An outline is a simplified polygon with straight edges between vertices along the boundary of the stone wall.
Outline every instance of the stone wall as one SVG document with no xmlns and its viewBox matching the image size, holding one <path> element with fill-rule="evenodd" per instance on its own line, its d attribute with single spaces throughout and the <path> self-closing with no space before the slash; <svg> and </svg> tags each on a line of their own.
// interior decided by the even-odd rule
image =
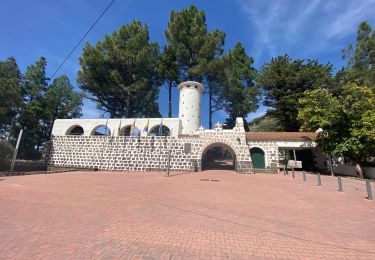
<svg viewBox="0 0 375 260">
<path fill-rule="evenodd" d="M 169 137 L 143 137 L 107 136 L 56 136 L 51 139 L 47 146 L 45 153 L 45 159 L 49 165 L 76 167 L 84 167 L 97 168 L 101 170 L 125 170 L 134 171 L 163 170 L 167 168 L 168 156 L 169 150 L 171 153 L 170 165 L 172 170 L 183 171 L 188 171 L 201 170 L 202 164 L 202 158 L 208 147 L 217 146 L 225 146 L 230 147 L 235 154 L 235 167 L 237 172 L 250 172 L 251 168 L 251 161 L 249 152 L 244 133 L 241 128 L 234 128 L 234 130 L 209 130 L 196 132 L 196 135 L 182 135 Z M 186 143 L 191 145 L 191 151 L 184 150 Z"/>
</svg>

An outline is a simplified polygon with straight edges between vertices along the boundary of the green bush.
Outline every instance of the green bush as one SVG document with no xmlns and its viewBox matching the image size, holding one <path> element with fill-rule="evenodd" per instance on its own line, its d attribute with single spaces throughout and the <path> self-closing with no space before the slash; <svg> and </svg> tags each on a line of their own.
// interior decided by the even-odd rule
<svg viewBox="0 0 375 260">
<path fill-rule="evenodd" d="M 0 139 L 0 160 L 12 158 L 11 157 L 14 150 L 14 147 L 10 143 L 6 141 L 1 141 Z"/>
</svg>

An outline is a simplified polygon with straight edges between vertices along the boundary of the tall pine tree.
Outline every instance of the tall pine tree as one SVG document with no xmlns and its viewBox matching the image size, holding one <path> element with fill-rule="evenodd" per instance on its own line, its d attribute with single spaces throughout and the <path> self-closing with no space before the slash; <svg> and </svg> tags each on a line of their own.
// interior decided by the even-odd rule
<svg viewBox="0 0 375 260">
<path fill-rule="evenodd" d="M 362 22 L 359 26 L 357 32 L 357 41 L 355 45 L 350 44 L 348 48 L 343 51 L 343 57 L 348 59 L 348 67 L 343 70 L 346 74 L 342 75 L 343 73 L 341 71 L 340 79 L 344 79 L 344 81 L 351 81 L 363 86 L 372 87 L 370 88 L 375 89 L 375 30 L 366 22 Z"/>
<path fill-rule="evenodd" d="M 54 79 L 52 83 L 47 90 L 44 96 L 45 109 L 45 116 L 44 120 L 47 130 L 48 138 L 50 138 L 54 121 L 57 119 L 76 118 L 81 117 L 82 101 L 82 95 L 74 91 L 74 89 L 67 76 L 63 75 Z"/>
<path fill-rule="evenodd" d="M 171 118 L 172 116 L 172 91 L 173 87 L 177 86 L 179 73 L 176 58 L 176 56 L 171 47 L 166 46 L 163 51 L 161 55 L 159 56 L 158 65 L 158 74 L 160 79 L 162 83 L 164 83 L 167 89 L 168 93 L 168 117 Z"/>
<path fill-rule="evenodd" d="M 21 93 L 21 89 L 22 77 L 16 61 L 13 57 L 11 57 L 4 61 L 0 61 L 0 121 L 0 139 L 5 139 L 9 135 L 16 116 L 22 103 Z"/>
<path fill-rule="evenodd" d="M 216 88 L 218 79 L 214 77 L 213 69 L 217 66 L 216 60 L 222 55 L 225 36 L 225 33 L 219 30 L 214 30 L 210 32 L 207 29 L 206 19 L 204 11 L 199 10 L 193 5 L 188 8 L 183 9 L 179 12 L 172 11 L 170 17 L 168 28 L 165 33 L 168 45 L 175 55 L 178 69 L 178 78 L 180 82 L 188 80 L 193 80 L 203 82 L 206 87 L 209 101 L 209 127 L 212 128 L 212 115 L 214 111 L 214 97 L 217 96 Z"/>
<path fill-rule="evenodd" d="M 28 66 L 25 74 L 24 75 L 24 83 L 22 87 L 23 105 L 20 112 L 18 120 L 18 124 L 20 128 L 24 129 L 24 133 L 22 138 L 22 142 L 20 146 L 20 158 L 37 159 L 40 155 L 40 149 L 45 141 L 45 128 L 41 125 L 43 121 L 43 117 L 45 113 L 44 100 L 44 95 L 48 85 L 48 79 L 46 76 L 46 68 L 47 62 L 45 58 L 41 57 L 35 64 Z"/>
<path fill-rule="evenodd" d="M 261 89 L 264 100 L 263 104 L 272 108 L 267 111 L 267 114 L 276 118 L 281 124 L 285 131 L 299 131 L 302 122 L 297 119 L 298 109 L 298 101 L 306 90 L 314 89 L 319 87 L 326 88 L 331 88 L 333 81 L 331 64 L 321 64 L 316 60 L 294 60 L 287 55 L 274 58 L 268 63 L 262 66 L 257 78 L 257 84 Z"/>
<path fill-rule="evenodd" d="M 121 27 L 110 35 L 106 35 L 103 41 L 99 41 L 94 47 L 87 43 L 80 58 L 81 69 L 78 73 L 78 82 L 80 87 L 88 94 L 88 98 L 90 98 L 97 103 L 99 108 L 109 113 L 111 117 L 152 117 L 159 116 L 158 104 L 156 102 L 159 93 L 157 71 L 158 47 L 158 43 L 150 43 L 149 38 L 149 34 L 147 26 L 138 21 L 134 21 Z"/>
<path fill-rule="evenodd" d="M 237 43 L 234 49 L 229 51 L 223 58 L 223 63 L 225 64 L 224 83 L 224 88 L 221 92 L 220 99 L 221 103 L 228 116 L 226 120 L 226 128 L 233 128 L 235 125 L 235 121 L 237 117 L 241 117 L 245 120 L 248 114 L 255 111 L 258 107 L 258 101 L 259 91 L 255 84 L 256 74 L 256 70 L 253 66 L 253 58 L 248 56 L 244 48 L 241 43 Z M 247 124 L 245 124 L 246 128 Z"/>
</svg>

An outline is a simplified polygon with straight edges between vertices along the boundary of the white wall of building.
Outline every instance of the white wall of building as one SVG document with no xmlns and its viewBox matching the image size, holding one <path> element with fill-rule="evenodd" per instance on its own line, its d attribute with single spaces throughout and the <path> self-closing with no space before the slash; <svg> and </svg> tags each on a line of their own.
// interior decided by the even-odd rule
<svg viewBox="0 0 375 260">
<path fill-rule="evenodd" d="M 314 148 L 316 147 L 316 143 L 312 141 L 276 141 L 277 146 L 283 148 L 297 149 L 296 150 L 303 148 L 301 149 L 308 148 Z"/>
<path fill-rule="evenodd" d="M 181 126 L 182 134 L 192 134 L 198 130 L 201 124 L 201 95 L 204 89 L 203 85 L 197 82 L 191 81 L 180 83 L 178 87 L 180 91 L 179 108 L 179 117 L 181 121 Z"/>
<path fill-rule="evenodd" d="M 141 131 L 141 136 L 147 136 L 148 133 L 144 129 L 148 121 L 148 131 L 149 131 L 154 127 L 162 124 L 170 129 L 171 135 L 176 136 L 180 133 L 180 120 L 177 118 L 154 118 L 146 119 L 148 118 L 134 119 L 128 118 L 126 119 L 59 119 L 55 120 L 52 132 L 52 136 L 65 136 L 69 130 L 75 126 L 79 126 L 83 128 L 84 132 L 83 136 L 90 136 L 97 127 L 106 125 L 110 131 L 111 135 L 119 136 L 119 130 L 127 126 L 131 126 L 135 121 L 135 127 Z"/>
</svg>

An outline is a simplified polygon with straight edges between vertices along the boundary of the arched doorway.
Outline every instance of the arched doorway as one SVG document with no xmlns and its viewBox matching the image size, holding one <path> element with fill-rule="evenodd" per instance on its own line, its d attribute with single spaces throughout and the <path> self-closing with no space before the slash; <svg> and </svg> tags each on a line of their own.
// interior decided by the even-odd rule
<svg viewBox="0 0 375 260">
<path fill-rule="evenodd" d="M 250 149 L 250 155 L 252 160 L 253 166 L 253 168 L 258 169 L 265 169 L 265 155 L 264 151 L 260 148 L 256 147 Z"/>
<path fill-rule="evenodd" d="M 202 154 L 202 170 L 210 170 L 214 169 L 219 170 L 235 170 L 236 160 L 236 156 L 234 151 L 231 147 L 226 144 L 222 143 L 215 143 L 206 147 Z"/>
</svg>

